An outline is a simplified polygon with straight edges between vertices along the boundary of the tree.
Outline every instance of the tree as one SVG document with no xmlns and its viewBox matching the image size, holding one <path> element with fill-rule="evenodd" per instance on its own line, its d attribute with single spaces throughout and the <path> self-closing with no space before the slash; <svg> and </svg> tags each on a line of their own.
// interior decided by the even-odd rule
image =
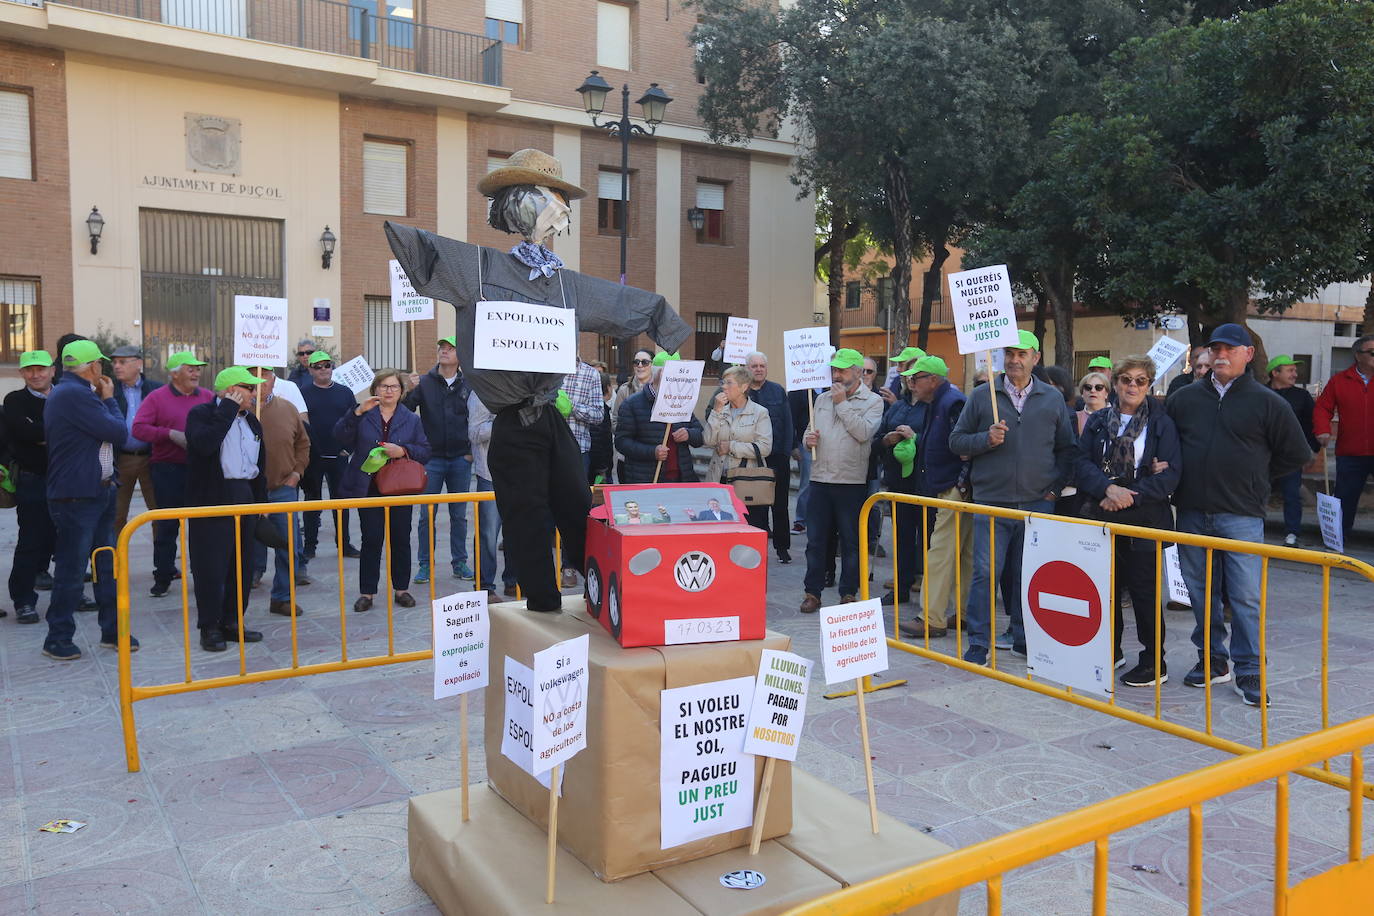
<svg viewBox="0 0 1374 916">
<path fill-rule="evenodd" d="M 1278 313 L 1330 283 L 1358 279 L 1368 273 L 1374 165 L 1374 6 L 1337 0 L 1291 0 L 1268 9 L 1179 28 L 1131 45 L 1122 53 L 1120 73 L 1104 82 L 1105 117 L 1068 116 L 1054 130 L 1063 152 L 1055 164 L 1056 180 L 1080 194 L 1085 206 L 1078 225 L 1094 239 L 1104 262 L 1098 291 L 1128 314 L 1153 317 L 1163 310 L 1181 309 L 1188 314 L 1191 339 L 1199 343 L 1205 325 L 1227 321 L 1244 324 L 1252 298 L 1262 312 Z"/>
</svg>

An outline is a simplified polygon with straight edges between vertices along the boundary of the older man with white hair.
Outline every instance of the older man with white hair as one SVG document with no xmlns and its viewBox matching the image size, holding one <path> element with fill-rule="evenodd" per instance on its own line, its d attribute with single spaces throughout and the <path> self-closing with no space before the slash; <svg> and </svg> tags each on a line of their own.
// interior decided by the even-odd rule
<svg viewBox="0 0 1374 916">
<path fill-rule="evenodd" d="M 43 421 L 49 450 L 47 497 L 56 537 L 53 589 L 47 614 L 48 632 L 41 651 L 48 657 L 63 661 L 80 659 L 81 651 L 75 644 L 76 627 L 74 615 L 82 596 L 84 571 L 93 550 L 114 544 L 113 526 L 118 480 L 116 470 L 117 455 L 128 436 L 125 421 L 114 398 L 114 382 L 102 373 L 103 354 L 94 342 L 83 339 L 66 344 L 61 354 L 65 374 L 49 395 Z M 95 592 L 102 648 L 117 648 L 118 627 L 113 562 L 110 552 L 102 551 L 95 557 Z M 130 636 L 131 647 L 137 649 L 138 641 Z"/>
</svg>

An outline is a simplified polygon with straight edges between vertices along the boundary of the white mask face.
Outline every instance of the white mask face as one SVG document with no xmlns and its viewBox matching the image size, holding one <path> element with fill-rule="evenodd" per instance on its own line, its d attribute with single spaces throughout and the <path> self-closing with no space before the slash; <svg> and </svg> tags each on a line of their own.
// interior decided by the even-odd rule
<svg viewBox="0 0 1374 916">
<path fill-rule="evenodd" d="M 541 186 L 536 188 L 544 197 L 545 203 L 536 219 L 532 241 L 542 245 L 554 236 L 567 230 L 570 222 L 570 208 L 557 193 L 546 187 Z"/>
</svg>

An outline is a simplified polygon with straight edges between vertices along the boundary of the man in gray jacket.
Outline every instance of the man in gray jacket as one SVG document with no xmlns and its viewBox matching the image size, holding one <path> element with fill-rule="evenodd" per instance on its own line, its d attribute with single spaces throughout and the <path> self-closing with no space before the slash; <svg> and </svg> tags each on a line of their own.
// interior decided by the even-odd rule
<svg viewBox="0 0 1374 916">
<path fill-rule="evenodd" d="M 1031 376 L 1031 371 L 1039 361 L 1039 342 L 1033 333 L 1021 329 L 1019 346 L 1004 348 L 1004 374 L 973 390 L 948 440 L 951 452 L 970 457 L 973 500 L 978 504 L 1048 513 L 1069 479 L 1075 444 L 1071 417 L 1060 390 Z M 977 664 L 987 663 L 991 628 L 991 600 L 994 579 L 1000 583 L 1011 625 L 997 645 L 1023 657 L 1026 653 L 1021 603 L 1021 557 L 1024 523 L 1019 519 L 998 519 L 995 524 L 995 557 L 989 558 L 989 526 L 981 520 L 973 526 L 973 578 L 964 615 L 964 628 L 969 641 L 963 660 Z M 1000 420 L 993 422 L 991 396 L 996 396 Z"/>
</svg>

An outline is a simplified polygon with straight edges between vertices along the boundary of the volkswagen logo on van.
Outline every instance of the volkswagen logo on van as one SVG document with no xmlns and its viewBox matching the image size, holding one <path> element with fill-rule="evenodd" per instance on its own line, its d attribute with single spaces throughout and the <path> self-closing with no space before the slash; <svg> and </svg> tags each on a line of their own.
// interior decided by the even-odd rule
<svg viewBox="0 0 1374 916">
<path fill-rule="evenodd" d="M 708 554 L 702 551 L 690 551 L 685 553 L 676 561 L 673 572 L 675 580 L 679 587 L 690 592 L 700 592 L 706 590 L 715 579 L 716 571 L 714 562 Z"/>
</svg>

